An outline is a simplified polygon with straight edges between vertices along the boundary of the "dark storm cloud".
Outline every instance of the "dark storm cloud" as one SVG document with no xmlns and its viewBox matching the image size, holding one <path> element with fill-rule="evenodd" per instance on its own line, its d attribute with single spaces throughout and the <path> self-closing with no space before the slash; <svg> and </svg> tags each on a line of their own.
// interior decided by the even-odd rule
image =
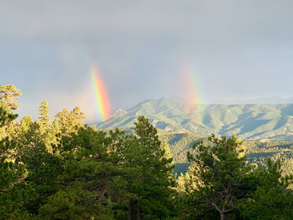
<svg viewBox="0 0 293 220">
<path fill-rule="evenodd" d="M 76 105 L 86 108 L 89 115 L 92 106 L 84 101 L 89 95 L 89 70 L 91 63 L 97 62 L 104 79 L 108 87 L 113 109 L 126 108 L 146 99 L 164 96 L 178 95 L 185 96 L 179 60 L 187 58 L 190 66 L 199 72 L 203 83 L 202 87 L 209 99 L 224 99 L 251 98 L 276 95 L 287 97 L 291 96 L 290 83 L 293 79 L 291 58 L 293 57 L 293 2 L 288 0 L 273 1 L 269 0 L 225 1 L 191 1 L 187 0 L 179 1 L 109 1 L 74 1 L 36 1 L 28 0 L 26 1 L 0 1 L 0 44 L 1 80 L 3 84 L 14 83 L 24 92 L 22 107 L 26 114 L 33 109 L 24 103 L 30 103 L 36 111 L 42 99 L 47 97 L 53 112 L 62 110 L 64 104 L 70 108 Z"/>
</svg>

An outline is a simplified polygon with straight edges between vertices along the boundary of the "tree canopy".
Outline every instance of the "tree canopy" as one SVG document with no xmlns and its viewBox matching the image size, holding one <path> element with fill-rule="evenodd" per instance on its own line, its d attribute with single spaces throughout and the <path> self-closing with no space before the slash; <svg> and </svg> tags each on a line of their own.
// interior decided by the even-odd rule
<svg viewBox="0 0 293 220">
<path fill-rule="evenodd" d="M 293 196 L 290 189 L 293 179 L 292 175 L 283 173 L 281 160 L 273 162 L 269 157 L 266 168 L 249 163 L 241 139 L 234 135 L 230 138 L 212 135 L 204 140 L 196 142 L 186 157 L 190 164 L 187 172 L 176 177 L 173 173 L 172 154 L 167 141 L 159 141 L 157 129 L 143 116 L 138 116 L 134 126 L 134 133 L 126 134 L 120 130 L 98 130 L 83 123 L 85 116 L 77 106 L 71 111 L 66 109 L 56 114 L 54 119 L 50 121 L 48 103 L 44 99 L 39 108 L 40 116 L 35 122 L 30 115 L 23 117 L 19 122 L 15 121 L 18 116 L 12 112 L 19 106 L 15 102 L 22 93 L 14 85 L 0 86 L 0 219 L 99 219 L 103 220 L 122 219 L 137 220 L 161 219 L 293 219 Z"/>
</svg>

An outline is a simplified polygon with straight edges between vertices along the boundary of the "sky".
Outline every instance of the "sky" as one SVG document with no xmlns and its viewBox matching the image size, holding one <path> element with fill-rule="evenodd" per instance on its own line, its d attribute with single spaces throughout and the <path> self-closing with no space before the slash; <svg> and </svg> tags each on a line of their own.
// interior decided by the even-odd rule
<svg viewBox="0 0 293 220">
<path fill-rule="evenodd" d="M 20 108 L 16 112 L 21 116 L 30 115 L 37 120 L 39 107 L 44 98 L 48 101 L 51 118 L 64 108 L 71 110 L 77 105 L 85 114 L 89 123 L 101 120 L 98 116 L 92 87 L 90 70 L 93 65 L 97 66 L 106 90 L 112 113 L 119 109 L 127 109 L 147 99 L 154 99 L 173 96 L 188 97 L 191 92 L 204 102 L 222 99 L 232 100 L 237 99 L 250 99 L 274 96 L 286 98 L 292 97 L 293 67 L 293 0 L 182 0 L 178 1 L 160 0 L 131 1 L 127 0 L 47 0 L 41 1 L 35 0 L 17 1 L 0 0 L 0 77 L 1 85 L 13 84 L 24 93 L 19 100 Z M 187 69 L 192 78 L 192 82 L 186 82 Z"/>
</svg>

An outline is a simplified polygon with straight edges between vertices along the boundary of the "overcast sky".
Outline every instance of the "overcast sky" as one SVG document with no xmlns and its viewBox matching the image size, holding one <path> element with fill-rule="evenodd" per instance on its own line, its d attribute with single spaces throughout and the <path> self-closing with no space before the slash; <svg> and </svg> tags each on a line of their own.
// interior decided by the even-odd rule
<svg viewBox="0 0 293 220">
<path fill-rule="evenodd" d="M 77 105 L 85 112 L 89 122 L 96 120 L 95 110 L 90 80 L 90 68 L 93 63 L 97 64 L 107 89 L 113 114 L 118 108 L 127 109 L 145 100 L 175 95 L 185 97 L 189 95 L 185 91 L 184 73 L 182 66 L 183 60 L 194 76 L 194 85 L 199 85 L 204 101 L 219 99 L 249 99 L 273 96 L 292 97 L 293 79 L 293 0 L 287 0 L 182 0 L 178 1 L 162 0 L 129 1 L 125 0 L 67 0 L 49 1 L 30 0 L 22 1 L 0 0 L 0 80 L 2 85 L 13 84 L 24 93 L 19 101 L 20 107 L 18 111 L 21 117 L 30 114 L 35 120 L 38 116 L 38 107 L 45 97 L 51 108 L 51 117 L 64 108 L 71 109 Z"/>
</svg>

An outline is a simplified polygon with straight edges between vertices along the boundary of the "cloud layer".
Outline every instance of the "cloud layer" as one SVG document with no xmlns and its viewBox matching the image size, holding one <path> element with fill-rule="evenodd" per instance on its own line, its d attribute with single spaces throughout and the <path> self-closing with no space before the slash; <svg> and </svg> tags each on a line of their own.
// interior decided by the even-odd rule
<svg viewBox="0 0 293 220">
<path fill-rule="evenodd" d="M 288 0 L 210 1 L 189 0 L 177 1 L 97 1 L 87 0 L 44 1 L 29 0 L 25 1 L 2 1 L 0 9 L 0 58 L 1 84 L 13 83 L 25 93 L 20 101 L 21 107 L 19 114 L 32 114 L 37 118 L 37 109 L 43 98 L 47 98 L 53 111 L 70 106 L 79 105 L 91 118 L 95 117 L 89 88 L 90 84 L 89 68 L 93 62 L 98 64 L 109 91 L 113 112 L 119 108 L 128 108 L 145 99 L 173 95 L 186 96 L 181 66 L 183 60 L 187 60 L 189 65 L 201 79 L 201 86 L 208 99 L 245 99 L 270 96 L 281 96 L 286 98 L 291 96 L 293 45 L 293 2 Z"/>
</svg>

